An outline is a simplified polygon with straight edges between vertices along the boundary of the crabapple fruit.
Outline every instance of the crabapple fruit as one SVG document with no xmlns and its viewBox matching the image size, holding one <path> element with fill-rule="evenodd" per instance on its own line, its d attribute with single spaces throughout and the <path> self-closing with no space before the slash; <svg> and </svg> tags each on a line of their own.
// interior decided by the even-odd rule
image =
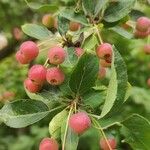
<svg viewBox="0 0 150 150">
<path fill-rule="evenodd" d="M 52 138 L 47 138 L 49 137 L 42 139 L 42 141 L 41 141 L 39 146 L 39 150 L 59 150 L 59 146 L 56 140 Z"/>
<path fill-rule="evenodd" d="M 150 77 L 147 81 L 147 84 L 150 88 Z"/>
<path fill-rule="evenodd" d="M 80 23 L 75 22 L 71 21 L 69 25 L 69 29 L 72 31 L 77 31 L 80 27 L 81 26 Z"/>
<path fill-rule="evenodd" d="M 52 85 L 59 85 L 63 83 L 65 78 L 65 76 L 62 70 L 56 67 L 51 67 L 53 68 L 50 68 L 47 70 L 46 77 L 47 82 Z"/>
<path fill-rule="evenodd" d="M 64 49 L 60 47 L 56 46 L 58 47 L 54 47 L 49 50 L 48 55 L 49 61 L 52 65 L 53 64 L 57 65 L 63 63 L 65 59 L 66 55 L 66 53 Z"/>
<path fill-rule="evenodd" d="M 12 32 L 15 39 L 19 41 L 20 40 L 23 38 L 23 33 L 20 28 L 16 27 L 15 27 Z"/>
<path fill-rule="evenodd" d="M 110 149 L 105 139 L 103 138 L 101 138 L 100 141 L 100 146 L 102 150 L 109 150 Z M 115 149 L 117 145 L 116 140 L 114 138 L 111 138 L 107 139 L 107 140 L 109 144 L 112 149 Z"/>
<path fill-rule="evenodd" d="M 150 54 L 150 44 L 148 44 L 144 46 L 143 49 L 146 54 Z"/>
<path fill-rule="evenodd" d="M 100 59 L 100 65 L 103 67 L 110 67 L 111 65 L 112 64 L 103 59 Z"/>
<path fill-rule="evenodd" d="M 87 114 L 88 113 L 83 112 L 79 112 L 79 113 L 74 114 L 70 117 L 69 121 L 69 125 L 70 127 L 75 133 L 80 134 L 81 134 L 91 127 L 91 121 Z"/>
<path fill-rule="evenodd" d="M 146 38 L 150 33 L 150 28 L 145 32 L 144 32 L 137 30 L 135 31 L 134 36 L 137 38 Z"/>
<path fill-rule="evenodd" d="M 18 50 L 15 56 L 17 61 L 21 64 L 28 64 L 29 62 L 29 60 L 19 51 Z"/>
<path fill-rule="evenodd" d="M 83 55 L 84 51 L 82 48 L 76 47 L 75 50 L 76 57 L 77 56 L 79 57 Z"/>
<path fill-rule="evenodd" d="M 101 66 L 99 70 L 98 77 L 100 79 L 101 79 L 105 78 L 106 74 L 106 68 Z"/>
<path fill-rule="evenodd" d="M 138 31 L 145 32 L 150 28 L 150 19 L 146 17 L 141 17 L 137 19 L 136 28 Z"/>
<path fill-rule="evenodd" d="M 31 80 L 28 78 L 24 81 L 24 86 L 29 92 L 34 93 L 38 92 L 41 88 L 41 86 L 35 83 Z"/>
<path fill-rule="evenodd" d="M 112 45 L 108 43 L 104 43 L 100 45 L 99 45 L 96 51 L 97 55 L 99 58 L 104 59 L 107 61 L 105 62 L 111 63 L 112 55 Z"/>
<path fill-rule="evenodd" d="M 25 41 L 27 42 L 23 42 L 20 47 L 20 50 L 21 54 L 22 54 L 30 61 L 37 57 L 39 53 L 39 50 L 36 44 L 32 41 Z"/>
<path fill-rule="evenodd" d="M 53 28 L 55 23 L 55 19 L 51 14 L 47 14 L 43 16 L 42 21 L 43 25 L 44 25 L 48 28 Z"/>
<path fill-rule="evenodd" d="M 46 72 L 47 72 L 45 67 L 42 65 L 35 65 L 31 67 L 28 73 L 28 75 L 29 79 L 41 85 L 42 84 L 43 84 L 46 79 Z"/>
</svg>

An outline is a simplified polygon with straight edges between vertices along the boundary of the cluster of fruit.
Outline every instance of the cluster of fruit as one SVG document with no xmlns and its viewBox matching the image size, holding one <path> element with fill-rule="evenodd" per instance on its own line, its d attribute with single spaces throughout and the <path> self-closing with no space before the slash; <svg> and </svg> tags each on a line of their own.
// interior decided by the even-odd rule
<svg viewBox="0 0 150 150">
<path fill-rule="evenodd" d="M 72 115 L 69 120 L 69 126 L 72 130 L 75 133 L 79 135 L 83 134 L 86 131 L 91 127 L 91 120 L 89 116 L 88 117 L 87 113 L 83 112 L 79 112 L 77 113 Z M 44 138 L 41 142 L 39 148 L 39 150 L 50 150 L 48 149 L 54 150 L 58 150 L 59 148 L 59 146 L 56 140 L 52 138 Z M 111 149 L 115 149 L 117 144 L 115 139 L 114 138 L 110 138 L 106 140 L 107 139 L 101 138 L 99 144 L 100 142 L 100 145 L 101 149 L 105 150 L 109 150 L 111 146 Z"/>
</svg>

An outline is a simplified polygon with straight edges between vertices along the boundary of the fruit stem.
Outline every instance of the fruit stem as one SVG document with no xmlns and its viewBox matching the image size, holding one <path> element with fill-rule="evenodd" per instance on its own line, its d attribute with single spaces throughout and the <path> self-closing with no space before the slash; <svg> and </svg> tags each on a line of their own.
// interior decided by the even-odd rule
<svg viewBox="0 0 150 150">
<path fill-rule="evenodd" d="M 97 129 L 99 129 L 103 137 L 104 138 L 109 149 L 109 150 L 113 150 L 110 145 L 104 132 L 102 128 L 99 123 L 100 122 L 96 122 L 98 121 L 94 118 L 92 118 L 93 122 L 96 126 Z"/>
<path fill-rule="evenodd" d="M 96 30 L 97 36 L 98 34 L 99 41 L 102 45 L 103 43 L 103 42 L 102 38 L 100 34 L 100 32 L 97 25 L 94 25 Z"/>
<path fill-rule="evenodd" d="M 44 65 L 46 68 L 49 60 L 48 58 L 47 58 L 44 64 Z"/>
<path fill-rule="evenodd" d="M 111 127 L 117 125 L 118 126 L 122 126 L 119 122 L 115 122 L 102 128 L 104 130 L 106 130 Z"/>
<path fill-rule="evenodd" d="M 66 124 L 65 133 L 63 139 L 62 150 L 65 150 L 65 146 L 67 133 L 68 129 L 69 121 L 73 108 L 73 105 L 72 105 L 69 112 Z"/>
</svg>

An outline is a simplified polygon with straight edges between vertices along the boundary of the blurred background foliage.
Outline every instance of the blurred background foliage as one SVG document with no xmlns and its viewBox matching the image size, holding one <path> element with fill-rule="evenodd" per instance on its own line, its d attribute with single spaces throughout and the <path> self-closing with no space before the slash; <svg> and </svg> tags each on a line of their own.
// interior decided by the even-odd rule
<svg viewBox="0 0 150 150">
<path fill-rule="evenodd" d="M 0 3 L 0 38 L 0 45 L 4 42 L 4 46 L 0 47 L 0 107 L 9 100 L 13 100 L 21 98 L 23 99 L 27 98 L 23 86 L 23 80 L 25 79 L 29 66 L 23 66 L 18 64 L 15 60 L 15 54 L 21 42 L 30 38 L 21 33 L 21 26 L 25 23 L 30 23 L 34 22 L 40 24 L 41 24 L 41 17 L 47 12 L 38 12 L 30 9 L 27 5 L 25 1 L 21 0 L 1 0 Z M 150 56 L 145 54 L 143 51 L 143 47 L 146 43 L 150 43 L 150 39 L 141 39 L 135 39 L 129 40 L 121 37 L 116 33 L 112 31 L 104 31 L 103 36 L 105 40 L 110 42 L 114 44 L 118 49 L 122 55 L 127 65 L 129 81 L 132 86 L 131 95 L 129 99 L 124 106 L 122 114 L 119 114 L 119 117 L 115 118 L 109 119 L 110 122 L 115 119 L 123 118 L 128 115 L 135 112 L 140 114 L 150 120 L 150 88 L 147 84 L 147 79 L 150 78 Z M 48 124 L 50 120 L 51 116 L 49 116 L 43 120 L 36 124 L 26 128 L 20 129 L 12 129 L 7 127 L 3 124 L 0 125 L 0 150 L 37 150 L 39 141 L 45 136 L 49 136 L 48 131 Z M 98 135 L 92 129 L 82 136 L 79 145 L 79 150 L 96 150 L 98 149 L 96 140 L 92 141 L 96 136 L 98 140 Z M 150 17 L 150 6 L 147 0 L 139 0 L 136 5 L 135 8 L 136 11 L 132 11 L 129 18 L 136 20 L 137 16 L 144 15 Z M 62 6 L 67 5 L 68 7 L 74 4 L 75 0 L 41 0 L 40 3 L 50 3 L 57 6 Z M 122 138 L 122 136 L 118 135 L 118 131 L 111 130 L 108 134 L 117 135 L 118 140 Z M 16 32 L 19 33 L 19 39 L 15 34 Z M 105 125 L 106 122 L 102 120 L 101 122 Z M 32 0 L 31 2 L 38 2 Z M 125 148 L 126 149 L 130 149 L 129 147 Z M 130 28 L 126 30 L 130 30 Z"/>
</svg>

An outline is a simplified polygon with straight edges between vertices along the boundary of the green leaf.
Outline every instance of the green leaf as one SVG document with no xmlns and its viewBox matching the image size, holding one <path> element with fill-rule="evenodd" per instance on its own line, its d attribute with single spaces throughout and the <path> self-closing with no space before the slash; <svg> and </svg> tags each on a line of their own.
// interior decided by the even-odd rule
<svg viewBox="0 0 150 150">
<path fill-rule="evenodd" d="M 109 0 L 98 0 L 95 8 L 95 16 L 94 14 L 95 18 L 104 7 L 105 7 Z"/>
<path fill-rule="evenodd" d="M 59 15 L 58 18 L 58 30 L 61 35 L 65 35 L 67 33 L 69 26 L 69 20 L 65 18 L 64 17 Z"/>
<path fill-rule="evenodd" d="M 90 1 L 92 0 L 82 0 L 82 3 L 83 9 L 86 15 L 93 16 L 95 7 L 95 4 L 96 0 Z"/>
<path fill-rule="evenodd" d="M 142 104 L 145 108 L 147 112 L 150 112 L 150 90 L 138 87 L 135 87 L 135 86 L 131 89 L 131 93 L 130 91 L 131 95 L 131 97 L 136 104 Z"/>
<path fill-rule="evenodd" d="M 93 34 L 92 35 L 85 39 L 83 46 L 83 49 L 89 52 L 91 52 L 91 51 L 95 50 L 95 46 L 98 45 L 98 41 L 96 36 Z"/>
<path fill-rule="evenodd" d="M 50 122 L 49 125 L 49 132 L 51 136 L 52 137 L 56 139 L 60 137 L 61 133 L 61 126 L 63 121 L 67 118 L 68 114 L 69 113 L 65 110 L 62 111 L 55 116 L 53 118 Z"/>
<path fill-rule="evenodd" d="M 66 138 L 65 146 L 65 150 L 77 150 L 77 146 L 78 146 L 79 139 L 78 135 L 73 132 L 70 128 L 69 126 L 68 128 Z M 66 124 L 66 120 L 62 123 L 61 130 L 61 138 L 63 144 L 64 137 L 66 126 L 67 122 Z"/>
<path fill-rule="evenodd" d="M 90 91 L 85 95 L 82 97 L 82 100 L 84 104 L 89 106 L 93 108 L 99 107 L 104 101 L 106 95 L 105 92 L 101 91 L 103 92 L 92 90 Z"/>
<path fill-rule="evenodd" d="M 99 68 L 99 65 L 98 58 L 95 56 L 94 55 L 85 53 L 85 54 L 82 55 L 74 69 L 72 73 L 70 78 L 69 85 L 71 89 L 74 93 L 78 95 L 82 95 L 84 94 L 93 87 L 96 80 Z"/>
<path fill-rule="evenodd" d="M 114 27 L 109 29 L 115 32 L 123 37 L 127 39 L 132 39 L 133 38 L 133 34 L 132 34 L 124 29 L 118 26 Z"/>
<path fill-rule="evenodd" d="M 50 13 L 51 12 L 52 13 L 57 11 L 58 10 L 58 6 L 49 4 L 43 4 L 35 2 L 29 2 L 26 0 L 25 1 L 30 8 L 33 9 L 44 12 L 49 12 Z"/>
<path fill-rule="evenodd" d="M 128 14 L 134 6 L 134 5 L 136 1 L 137 0 L 118 0 L 118 2 L 114 3 L 110 3 L 109 7 L 106 9 L 104 16 L 104 20 L 107 22 L 115 22 L 121 19 L 127 15 L 128 15 Z"/>
<path fill-rule="evenodd" d="M 22 29 L 24 33 L 31 37 L 35 38 L 39 40 L 43 40 L 51 37 L 52 34 L 46 27 L 34 24 L 26 24 L 22 26 Z"/>
<path fill-rule="evenodd" d="M 61 16 L 71 21 L 77 22 L 82 24 L 86 26 L 88 26 L 88 22 L 86 18 L 83 14 L 75 13 L 70 9 L 66 9 L 60 12 L 60 16 Z"/>
<path fill-rule="evenodd" d="M 18 128 L 25 127 L 34 123 L 37 122 L 42 119 L 51 112 L 57 109 L 57 108 L 50 110 L 48 109 L 47 105 L 45 105 L 42 101 L 32 100 L 17 100 L 19 101 L 14 101 L 10 103 L 5 104 L 1 110 L 0 111 L 0 117 L 6 125 L 14 128 Z"/>
<path fill-rule="evenodd" d="M 125 134 L 126 140 L 125 138 L 125 142 L 126 142 L 131 145 L 131 147 L 135 150 L 149 150 L 150 146 L 150 141 L 149 143 L 150 137 L 150 122 L 145 118 L 137 114 L 135 114 L 131 116 L 121 123 L 127 128 L 127 132 L 129 133 Z"/>
<path fill-rule="evenodd" d="M 109 84 L 107 91 L 107 94 L 105 102 L 100 117 L 101 118 L 103 117 L 110 112 L 111 113 L 117 112 L 120 108 L 124 102 L 125 100 L 127 89 L 128 82 L 127 75 L 127 69 L 124 61 L 120 54 L 116 49 L 117 48 L 113 47 L 113 51 L 114 51 L 112 64 L 111 69 L 111 76 Z"/>
</svg>

